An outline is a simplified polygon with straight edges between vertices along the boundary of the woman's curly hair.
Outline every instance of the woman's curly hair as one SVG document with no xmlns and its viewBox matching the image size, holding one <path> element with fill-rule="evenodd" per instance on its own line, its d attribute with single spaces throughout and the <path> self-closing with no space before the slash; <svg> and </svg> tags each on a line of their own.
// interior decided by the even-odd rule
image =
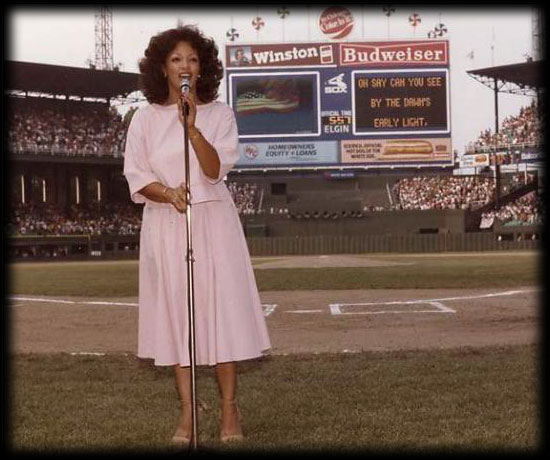
<svg viewBox="0 0 550 460">
<path fill-rule="evenodd" d="M 139 69 L 141 73 L 140 86 L 149 103 L 164 104 L 168 98 L 169 92 L 167 81 L 164 76 L 162 68 L 169 53 L 176 47 L 179 42 L 187 42 L 198 54 L 200 66 L 200 76 L 196 84 L 197 95 L 200 101 L 207 103 L 215 100 L 218 96 L 218 90 L 223 74 L 222 64 L 218 57 L 218 49 L 213 39 L 207 38 L 194 26 L 188 25 L 167 30 L 152 37 L 142 59 L 139 62 Z"/>
</svg>

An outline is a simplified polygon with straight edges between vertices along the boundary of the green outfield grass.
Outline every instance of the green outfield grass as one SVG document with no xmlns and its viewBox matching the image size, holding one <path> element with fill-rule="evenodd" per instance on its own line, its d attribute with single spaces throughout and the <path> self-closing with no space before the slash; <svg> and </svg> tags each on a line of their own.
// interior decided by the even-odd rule
<svg viewBox="0 0 550 460">
<path fill-rule="evenodd" d="M 541 437 L 537 412 L 541 407 L 538 395 L 535 345 L 476 349 L 461 348 L 453 350 L 274 356 L 259 361 L 240 364 L 239 397 L 246 440 L 239 448 L 255 451 L 341 451 L 351 450 L 414 451 L 437 450 L 444 453 L 458 451 L 534 451 Z M 13 361 L 9 401 L 12 413 L 9 438 L 13 450 L 43 451 L 164 451 L 177 422 L 178 407 L 172 369 L 157 368 L 132 356 L 114 355 L 99 357 L 62 354 L 43 355 L 23 354 Z M 197 381 L 198 395 L 208 406 L 199 420 L 200 446 L 205 449 L 223 449 L 218 440 L 217 390 L 212 368 L 199 368 Z"/>
<path fill-rule="evenodd" d="M 342 267 L 328 268 L 284 268 L 255 270 L 259 291 L 284 290 L 393 289 L 428 288 L 452 288 L 509 287 L 539 284 L 540 254 L 534 251 L 517 253 L 458 253 L 426 255 L 367 255 L 374 260 L 400 263 L 404 265 L 351 268 Z M 138 296 L 138 261 L 91 261 L 83 262 L 20 263 L 9 265 L 8 291 L 12 294 L 85 296 L 90 297 L 113 297 Z M 252 261 L 257 266 L 266 263 L 265 258 Z"/>
</svg>

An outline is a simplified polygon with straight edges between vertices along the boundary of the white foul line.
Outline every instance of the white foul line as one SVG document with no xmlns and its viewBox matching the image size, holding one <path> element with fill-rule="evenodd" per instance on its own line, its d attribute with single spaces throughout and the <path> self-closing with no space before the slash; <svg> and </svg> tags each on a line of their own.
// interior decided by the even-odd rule
<svg viewBox="0 0 550 460">
<path fill-rule="evenodd" d="M 507 296 L 524 293 L 535 292 L 539 291 L 539 289 L 531 289 L 529 290 L 522 290 L 508 291 L 499 293 L 495 293 L 472 296 L 453 297 L 430 299 L 423 299 L 404 301 L 375 302 L 365 303 L 342 303 L 336 304 L 342 306 L 353 306 L 380 305 L 405 304 L 410 304 L 425 303 L 445 301 L 460 300 L 467 300 L 492 297 Z"/>
<path fill-rule="evenodd" d="M 64 304 L 74 304 L 99 305 L 122 306 L 138 306 L 138 303 L 113 302 L 101 301 L 74 301 L 59 299 L 54 299 L 34 298 L 26 297 L 12 296 L 9 300 L 32 302 Z"/>
<path fill-rule="evenodd" d="M 312 309 L 310 310 L 293 310 L 285 311 L 285 313 L 301 314 L 316 313 L 321 313 L 324 311 L 321 309 Z"/>
<path fill-rule="evenodd" d="M 116 306 L 127 306 L 136 307 L 139 305 L 136 303 L 120 302 L 98 301 L 74 301 L 58 299 L 49 299 L 28 297 L 12 296 L 8 300 L 30 302 L 50 303 L 63 304 L 78 305 L 93 305 Z M 276 308 L 278 304 L 262 304 L 263 312 L 266 317 L 272 314 Z M 11 305 L 12 307 L 24 305 L 22 304 L 17 304 L 15 305 Z"/>
<path fill-rule="evenodd" d="M 93 356 L 105 356 L 106 354 L 107 353 L 99 352 L 71 352 L 70 354 L 74 356 L 80 355 Z"/>
<path fill-rule="evenodd" d="M 138 304 L 136 303 L 114 302 L 100 301 L 99 301 L 92 301 L 88 302 L 82 302 L 82 303 L 90 305 L 100 305 L 125 306 L 136 306 L 137 308 Z"/>
<path fill-rule="evenodd" d="M 78 302 L 56 299 L 49 299 L 33 298 L 23 297 L 13 296 L 9 298 L 10 300 L 23 301 L 30 301 L 43 302 L 58 303 L 71 304 L 75 304 Z"/>
</svg>

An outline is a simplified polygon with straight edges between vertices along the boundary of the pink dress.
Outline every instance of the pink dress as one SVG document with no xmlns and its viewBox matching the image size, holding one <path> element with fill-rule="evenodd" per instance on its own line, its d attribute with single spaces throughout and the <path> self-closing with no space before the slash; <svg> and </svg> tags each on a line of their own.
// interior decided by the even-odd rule
<svg viewBox="0 0 550 460">
<path fill-rule="evenodd" d="M 194 276 L 196 359 L 196 365 L 213 365 L 224 362 L 245 360 L 258 357 L 271 347 L 266 325 L 245 239 L 237 210 L 223 179 L 238 159 L 238 132 L 232 108 L 223 103 L 216 101 L 197 106 L 196 125 L 218 153 L 221 165 L 219 177 L 214 180 L 203 174 L 190 141 L 190 184 L 192 196 L 192 232 L 194 256 Z M 178 118 L 177 105 L 165 106 L 150 104 L 135 112 L 128 130 L 124 158 L 124 174 L 128 182 L 132 200 L 137 203 L 145 203 L 140 237 L 138 354 L 139 358 L 153 358 L 156 365 L 189 365 L 188 336 L 186 241 L 186 217 L 175 210 L 172 205 L 153 202 L 137 192 L 152 181 L 175 187 L 184 182 L 185 172 L 183 129 Z"/>
</svg>

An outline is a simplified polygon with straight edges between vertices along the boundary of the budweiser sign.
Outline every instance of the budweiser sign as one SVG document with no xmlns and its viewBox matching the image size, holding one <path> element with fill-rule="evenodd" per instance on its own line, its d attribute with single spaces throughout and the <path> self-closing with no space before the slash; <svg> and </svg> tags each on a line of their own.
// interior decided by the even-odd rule
<svg viewBox="0 0 550 460">
<path fill-rule="evenodd" d="M 378 66 L 411 65 L 447 65 L 448 61 L 448 42 L 444 41 L 438 42 L 429 41 L 431 42 L 375 43 L 364 44 L 350 43 L 344 43 L 340 44 L 340 65 L 347 66 L 363 65 L 368 64 Z"/>
<path fill-rule="evenodd" d="M 449 66 L 449 42 L 445 40 L 400 40 L 400 41 L 321 43 L 238 44 L 226 46 L 226 67 L 231 68 L 248 68 L 319 66 L 337 66 L 382 68 L 416 66 L 424 67 Z"/>
</svg>

